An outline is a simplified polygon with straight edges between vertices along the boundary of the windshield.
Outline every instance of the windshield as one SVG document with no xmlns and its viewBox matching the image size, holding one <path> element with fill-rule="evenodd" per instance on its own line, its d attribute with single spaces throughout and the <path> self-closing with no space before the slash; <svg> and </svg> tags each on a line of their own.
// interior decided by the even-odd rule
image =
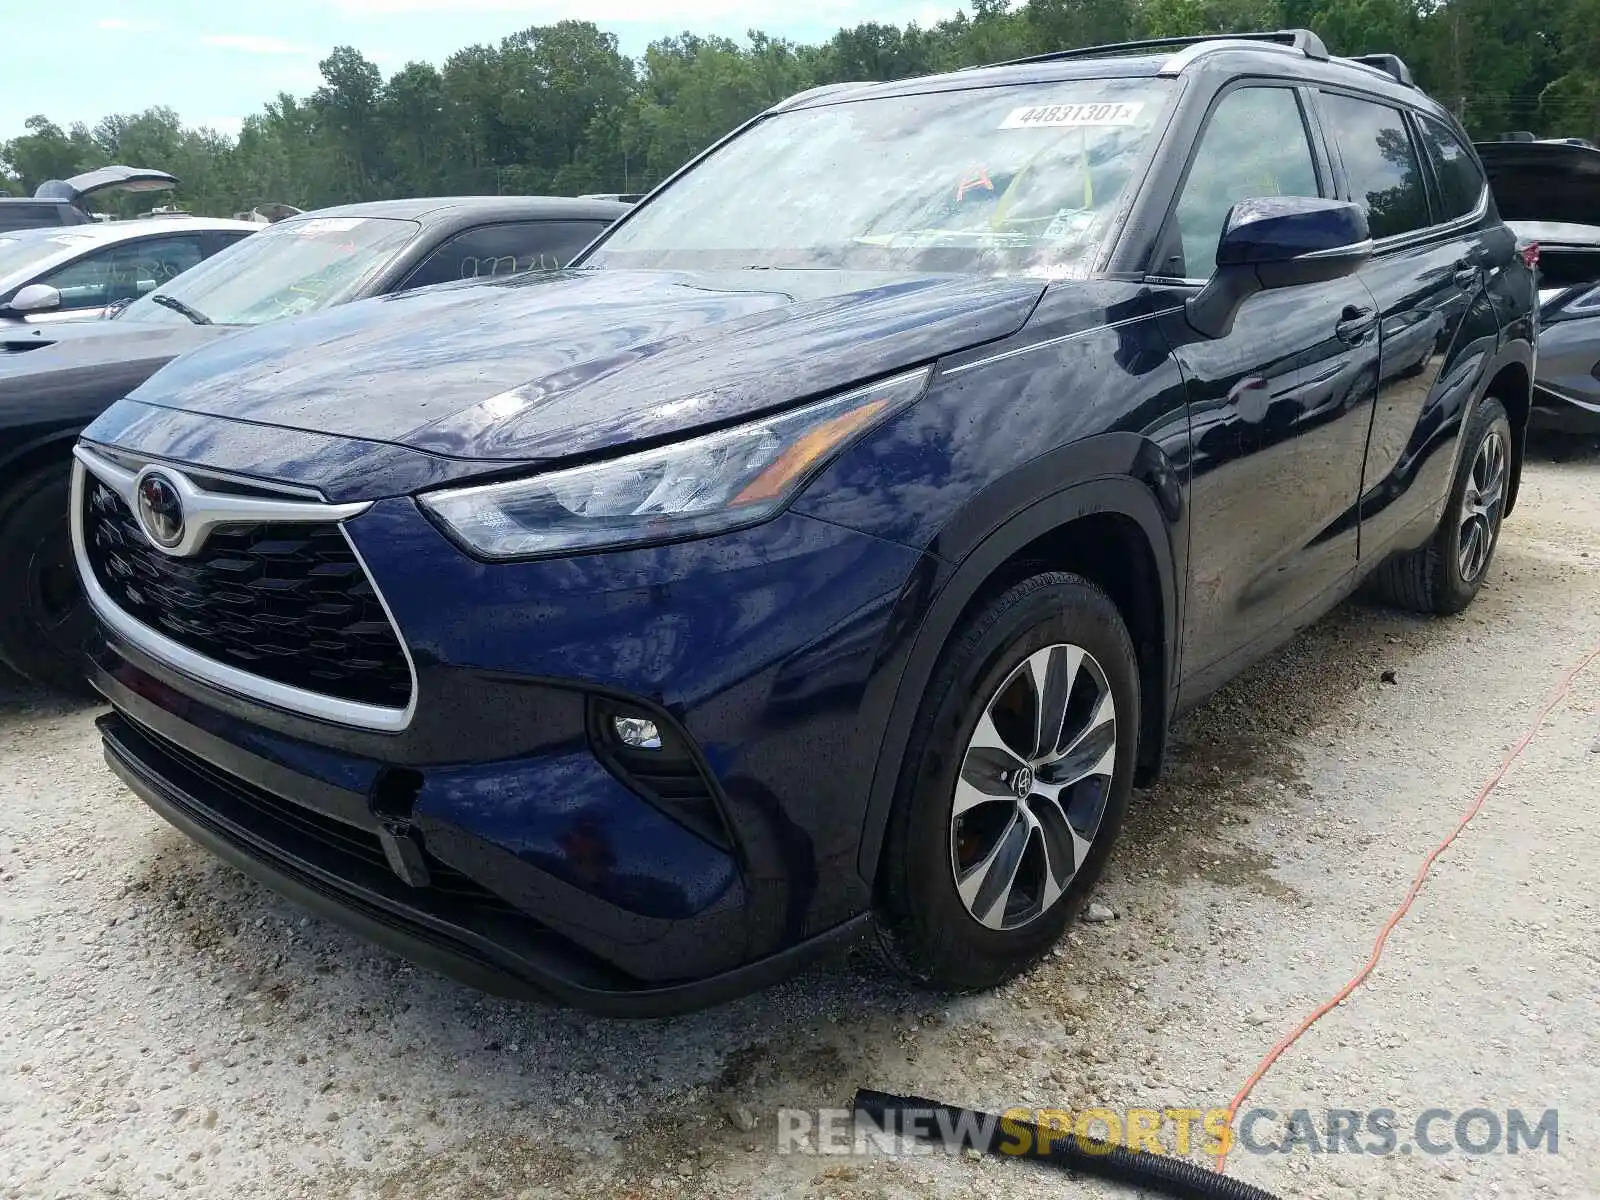
<svg viewBox="0 0 1600 1200">
<path fill-rule="evenodd" d="M 323 218 L 300 217 L 268 226 L 132 303 L 116 319 L 137 322 L 180 324 L 193 320 L 178 305 L 217 324 L 251 325 L 312 311 L 351 299 L 416 235 L 420 227 L 412 221 L 383 218 Z"/>
<path fill-rule="evenodd" d="M 626 220 L 582 265 L 615 267 L 812 268 L 1075 275 L 1085 270 L 1103 241 L 1166 106 L 1170 85 L 1157 79 L 1096 79 L 844 102 L 770 117 L 739 136 Z"/>
</svg>

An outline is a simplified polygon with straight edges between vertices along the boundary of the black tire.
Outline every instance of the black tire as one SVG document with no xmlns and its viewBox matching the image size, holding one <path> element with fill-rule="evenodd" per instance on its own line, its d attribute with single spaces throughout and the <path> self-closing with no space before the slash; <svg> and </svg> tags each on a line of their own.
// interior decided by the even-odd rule
<svg viewBox="0 0 1600 1200">
<path fill-rule="evenodd" d="M 1474 411 L 1463 440 L 1463 452 L 1442 520 L 1430 541 L 1415 551 L 1389 558 L 1375 573 L 1370 584 L 1377 597 L 1393 606 L 1421 613 L 1454 614 L 1464 610 L 1476 596 L 1488 574 L 1499 539 L 1510 482 L 1511 434 L 1508 418 L 1502 403 L 1493 396 L 1485 396 Z M 1469 577 L 1462 569 L 1464 499 L 1473 480 L 1475 466 L 1491 438 L 1497 438 L 1504 451 L 1505 465 L 1499 499 L 1487 524 L 1487 551 Z"/>
<path fill-rule="evenodd" d="M 77 580 L 70 544 L 69 515 L 70 467 L 56 463 L 26 476 L 0 499 L 0 636 L 0 660 L 18 674 L 45 687 L 81 695 L 92 695 L 83 660 L 83 645 L 92 628 L 92 619 Z"/>
<path fill-rule="evenodd" d="M 1117 608 L 1100 588 L 1078 575 L 1052 572 L 1033 576 L 1006 591 L 965 624 L 944 651 L 913 728 L 887 836 L 880 891 L 879 952 L 891 965 L 933 989 L 958 992 L 992 988 L 1032 964 L 1050 949 L 1082 907 L 1102 870 L 1129 803 L 1140 723 L 1138 670 L 1134 647 Z M 1058 898 L 1018 928 L 994 929 L 979 922 L 956 888 L 958 834 L 953 826 L 956 782 L 979 721 L 1013 672 L 1032 654 L 1061 643 L 1081 648 L 1094 658 L 1115 708 L 1115 748 L 1105 747 L 1113 765 L 1108 783 L 1098 786 L 1093 802 L 1105 805 L 1087 855 Z"/>
</svg>

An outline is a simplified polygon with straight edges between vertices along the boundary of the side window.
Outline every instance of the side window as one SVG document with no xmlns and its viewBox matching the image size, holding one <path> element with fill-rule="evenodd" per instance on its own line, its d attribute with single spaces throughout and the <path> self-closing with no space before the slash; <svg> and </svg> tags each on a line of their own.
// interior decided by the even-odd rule
<svg viewBox="0 0 1600 1200">
<path fill-rule="evenodd" d="M 200 262 L 202 257 L 199 235 L 147 239 L 110 247 L 70 263 L 38 281 L 57 288 L 62 295 L 60 310 L 97 308 L 125 300 L 131 300 L 157 288 Z"/>
<path fill-rule="evenodd" d="M 553 270 L 563 266 L 605 228 L 603 221 L 531 221 L 484 226 L 458 234 L 433 251 L 405 281 L 401 291 L 461 279 L 507 276 L 531 270 Z"/>
<path fill-rule="evenodd" d="M 1227 94 L 1216 106 L 1202 135 L 1174 212 L 1182 248 L 1181 270 L 1169 263 L 1162 273 L 1194 278 L 1208 278 L 1215 270 L 1217 246 L 1230 208 L 1244 199 L 1291 195 L 1318 196 L 1319 190 L 1313 157 L 1297 95 L 1285 87 L 1244 87 Z"/>
<path fill-rule="evenodd" d="M 1441 123 L 1429 117 L 1420 117 L 1424 145 L 1438 181 L 1442 208 L 1441 219 L 1447 221 L 1467 215 L 1476 209 L 1482 197 L 1486 181 L 1475 159 L 1453 132 Z"/>
<path fill-rule="evenodd" d="M 1335 131 L 1353 199 L 1366 206 L 1372 237 L 1379 239 L 1425 228 L 1432 222 L 1416 150 L 1400 112 L 1388 105 L 1344 95 L 1325 93 L 1323 99 L 1331 130 Z"/>
<path fill-rule="evenodd" d="M 213 235 L 214 239 L 212 253 L 217 253 L 248 237 L 253 236 L 253 233 L 245 231 L 234 231 L 230 230 L 217 233 Z"/>
</svg>

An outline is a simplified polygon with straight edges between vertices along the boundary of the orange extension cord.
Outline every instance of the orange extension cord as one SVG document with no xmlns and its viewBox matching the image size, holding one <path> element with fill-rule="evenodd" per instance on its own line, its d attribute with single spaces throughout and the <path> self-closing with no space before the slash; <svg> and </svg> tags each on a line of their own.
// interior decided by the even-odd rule
<svg viewBox="0 0 1600 1200">
<path fill-rule="evenodd" d="M 1550 714 L 1567 696 L 1576 677 L 1600 656 L 1600 646 L 1588 653 L 1566 672 L 1552 692 L 1525 735 L 1507 754 L 1493 774 L 1486 780 L 1454 828 L 1423 860 L 1402 900 L 1381 928 L 1369 957 L 1357 973 L 1333 996 L 1318 1007 L 1277 1043 L 1263 1058 L 1230 1103 L 1229 1114 L 1230 1129 L 1240 1108 L 1277 1059 L 1320 1019 L 1337 1006 L 1365 981 L 1380 959 L 1388 939 L 1419 893 L 1433 864 L 1476 816 L 1489 796 L 1502 781 L 1511 767 L 1535 737 Z M 1218 1174 L 1225 1172 L 1227 1154 L 1225 1150 L 1216 1158 L 1215 1169 Z"/>
</svg>

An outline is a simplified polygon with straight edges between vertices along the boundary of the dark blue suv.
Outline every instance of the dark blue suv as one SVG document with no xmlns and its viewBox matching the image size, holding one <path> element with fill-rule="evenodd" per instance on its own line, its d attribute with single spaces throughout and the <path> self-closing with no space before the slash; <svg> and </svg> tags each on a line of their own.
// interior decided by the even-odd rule
<svg viewBox="0 0 1600 1200">
<path fill-rule="evenodd" d="M 985 988 L 1024 967 L 1055 943 L 1102 869 L 1135 785 L 1157 771 L 1172 718 L 1369 579 L 1395 602 L 1438 613 L 1460 610 L 1480 587 L 1516 491 L 1533 365 L 1534 283 L 1461 130 L 1392 57 L 1334 59 L 1313 34 L 1296 32 L 1099 48 L 897 83 L 827 87 L 777 105 L 686 166 L 561 273 L 422 290 L 260 328 L 178 359 L 93 423 L 78 448 L 73 517 L 79 568 L 105 634 L 91 652 L 109 763 L 148 804 L 195 839 L 286 893 L 420 960 L 487 987 L 626 1014 L 680 1011 L 760 985 L 867 927 L 892 960 L 938 989 Z"/>
</svg>

